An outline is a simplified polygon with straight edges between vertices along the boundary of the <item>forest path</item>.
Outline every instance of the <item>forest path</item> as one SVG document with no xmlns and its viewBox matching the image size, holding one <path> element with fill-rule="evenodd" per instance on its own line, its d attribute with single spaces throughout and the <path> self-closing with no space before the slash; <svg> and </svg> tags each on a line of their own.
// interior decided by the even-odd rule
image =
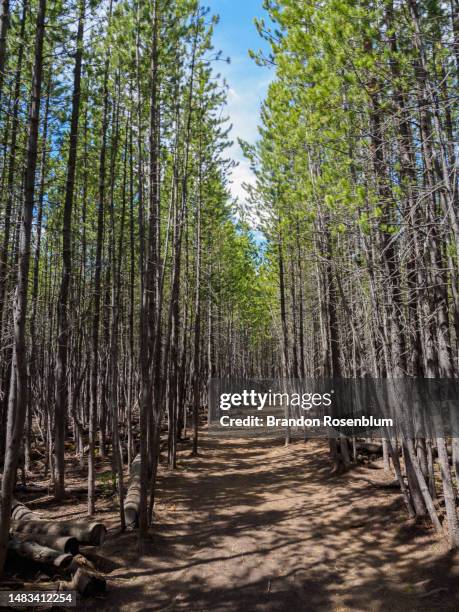
<svg viewBox="0 0 459 612">
<path fill-rule="evenodd" d="M 408 526 L 399 494 L 375 487 L 375 481 L 384 479 L 383 471 L 360 466 L 344 476 L 331 475 L 326 446 L 321 440 L 294 444 L 287 448 L 271 440 L 216 440 L 203 436 L 200 457 L 190 458 L 188 450 L 181 452 L 178 471 L 162 472 L 159 484 L 159 503 L 153 539 L 146 554 L 139 558 L 132 533 L 108 539 L 100 553 L 115 561 L 114 569 L 108 576 L 110 592 L 106 598 L 84 608 L 103 610 L 197 610 L 201 611 L 304 610 L 459 610 L 459 592 L 450 592 L 459 575 L 459 562 L 432 533 Z"/>
</svg>

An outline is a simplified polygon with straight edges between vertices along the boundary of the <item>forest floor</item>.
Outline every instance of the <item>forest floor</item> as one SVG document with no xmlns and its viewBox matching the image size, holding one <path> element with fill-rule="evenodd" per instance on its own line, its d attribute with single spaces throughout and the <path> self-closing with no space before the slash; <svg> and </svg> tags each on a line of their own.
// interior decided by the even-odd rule
<svg viewBox="0 0 459 612">
<path fill-rule="evenodd" d="M 112 498 L 107 496 L 98 502 L 98 516 L 109 528 L 109 535 L 103 546 L 93 551 L 91 557 L 107 575 L 108 591 L 106 597 L 80 602 L 78 610 L 148 610 L 245 611 L 259 610 L 280 611 L 334 610 L 347 611 L 446 611 L 459 610 L 459 560 L 432 531 L 408 523 L 399 493 L 376 486 L 387 477 L 379 462 L 355 468 L 343 476 L 331 473 L 326 444 L 322 441 L 313 440 L 284 447 L 281 441 L 244 439 L 218 440 L 203 434 L 199 457 L 191 458 L 189 446 L 182 447 L 177 471 L 160 470 L 158 499 L 152 538 L 142 556 L 137 553 L 136 533 L 119 534 Z M 33 506 L 47 515 L 62 518 L 75 518 L 83 509 L 71 496 L 65 506 L 44 503 Z"/>
</svg>

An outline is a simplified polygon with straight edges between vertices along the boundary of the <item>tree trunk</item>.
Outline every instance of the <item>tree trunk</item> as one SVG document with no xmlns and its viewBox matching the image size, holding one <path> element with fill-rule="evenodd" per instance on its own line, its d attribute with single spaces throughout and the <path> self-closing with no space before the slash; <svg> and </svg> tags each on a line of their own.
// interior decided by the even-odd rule
<svg viewBox="0 0 459 612">
<path fill-rule="evenodd" d="M 98 402 L 99 365 L 99 339 L 101 292 L 102 253 L 104 228 L 105 190 L 106 148 L 108 121 L 108 83 L 109 61 L 107 58 L 104 69 L 103 102 L 102 131 L 102 140 L 99 159 L 97 229 L 96 255 L 94 281 L 94 307 L 92 321 L 91 355 L 90 394 L 89 435 L 88 470 L 88 515 L 95 514 L 95 468 L 94 464 L 96 423 Z M 109 23 L 111 18 L 112 8 L 112 0 L 110 0 L 109 13 Z"/>
<path fill-rule="evenodd" d="M 65 435 L 69 393 L 67 365 L 70 336 L 70 326 L 68 308 L 68 300 L 72 269 L 72 214 L 77 155 L 80 100 L 84 21 L 85 15 L 85 0 L 80 0 L 79 17 L 76 41 L 76 47 L 72 101 L 72 108 L 70 129 L 64 209 L 64 215 L 62 241 L 62 274 L 57 314 L 58 328 L 56 367 L 55 424 L 55 457 L 54 494 L 57 499 L 62 499 L 65 494 Z"/>
<path fill-rule="evenodd" d="M 26 165 L 24 184 L 24 197 L 19 239 L 18 258 L 18 276 L 13 308 L 14 314 L 13 363 L 11 375 L 11 391 L 8 409 L 7 445 L 2 482 L 0 518 L 0 577 L 3 571 L 10 521 L 12 496 L 27 406 L 28 390 L 25 331 L 26 327 L 31 234 L 32 222 L 35 199 L 35 173 L 36 169 L 43 59 L 43 48 L 45 29 L 46 0 L 39 0 L 37 17 L 31 103 L 29 111 L 29 122 L 27 142 Z"/>
</svg>

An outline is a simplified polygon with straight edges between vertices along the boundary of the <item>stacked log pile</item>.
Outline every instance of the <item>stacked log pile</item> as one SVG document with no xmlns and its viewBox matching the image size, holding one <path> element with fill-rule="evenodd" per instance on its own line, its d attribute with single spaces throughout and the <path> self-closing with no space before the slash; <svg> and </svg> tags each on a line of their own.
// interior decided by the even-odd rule
<svg viewBox="0 0 459 612">
<path fill-rule="evenodd" d="M 12 508 L 12 519 L 10 537 L 8 544 L 8 554 L 21 560 L 21 562 L 37 564 L 43 571 L 51 575 L 57 574 L 70 580 L 59 581 L 58 590 L 74 590 L 84 597 L 97 595 L 106 591 L 106 580 L 83 555 L 79 554 L 79 545 L 99 546 L 103 543 L 106 533 L 106 529 L 103 523 L 89 520 L 67 521 L 58 521 L 46 520 L 19 501 L 14 500 Z"/>
</svg>

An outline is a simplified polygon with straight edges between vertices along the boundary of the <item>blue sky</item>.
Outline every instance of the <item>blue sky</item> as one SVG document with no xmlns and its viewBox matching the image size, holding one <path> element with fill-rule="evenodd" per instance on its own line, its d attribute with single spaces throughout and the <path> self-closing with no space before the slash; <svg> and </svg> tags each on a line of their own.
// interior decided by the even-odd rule
<svg viewBox="0 0 459 612">
<path fill-rule="evenodd" d="M 253 178 L 249 165 L 243 156 L 237 141 L 238 136 L 250 142 L 256 141 L 260 106 L 266 94 L 268 85 L 273 76 L 273 72 L 267 68 L 257 66 L 247 53 L 249 49 L 267 51 L 267 44 L 258 34 L 253 22 L 255 17 L 263 17 L 265 13 L 262 7 L 262 0 L 207 0 L 206 4 L 210 7 L 212 13 L 220 15 L 220 21 L 215 30 L 214 39 L 215 50 L 222 50 L 222 57 L 230 57 L 231 64 L 221 62 L 214 67 L 227 81 L 229 89 L 227 113 L 233 126 L 231 138 L 235 142 L 230 151 L 230 156 L 240 164 L 233 171 L 231 190 L 234 197 L 244 198 L 243 182 L 252 182 Z"/>
</svg>

